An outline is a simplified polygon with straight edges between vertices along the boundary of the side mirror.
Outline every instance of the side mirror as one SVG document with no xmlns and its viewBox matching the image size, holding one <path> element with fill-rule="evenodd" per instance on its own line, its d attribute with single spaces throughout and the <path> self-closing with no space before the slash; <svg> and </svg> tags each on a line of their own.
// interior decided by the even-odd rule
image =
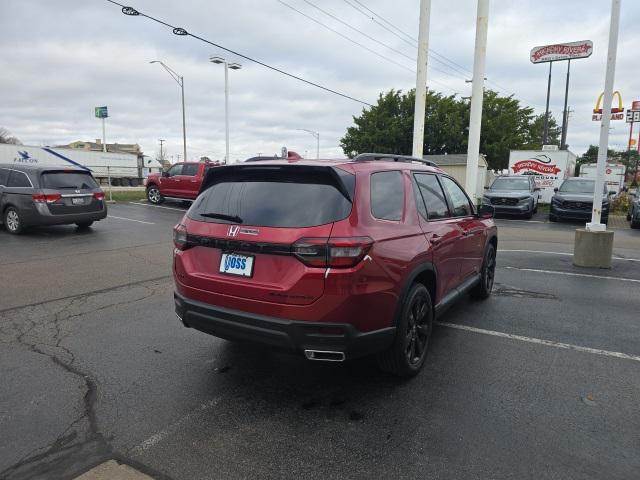
<svg viewBox="0 0 640 480">
<path fill-rule="evenodd" d="M 493 218 L 495 214 L 495 209 L 493 206 L 484 204 L 478 208 L 478 217 L 482 219 L 486 219 Z"/>
<path fill-rule="evenodd" d="M 488 186 L 484 186 L 484 190 L 488 190 L 491 188 Z"/>
<path fill-rule="evenodd" d="M 611 196 L 615 196 L 616 194 L 616 192 L 614 191 L 609 191 L 609 195 Z"/>
<path fill-rule="evenodd" d="M 540 187 L 536 187 L 535 186 L 534 191 L 541 191 L 541 188 Z"/>
<path fill-rule="evenodd" d="M 560 191 L 559 190 L 558 187 L 555 187 L 553 191 L 556 192 Z"/>
<path fill-rule="evenodd" d="M 162 171 L 161 176 L 164 177 L 169 177 L 169 175 L 168 171 Z"/>
</svg>

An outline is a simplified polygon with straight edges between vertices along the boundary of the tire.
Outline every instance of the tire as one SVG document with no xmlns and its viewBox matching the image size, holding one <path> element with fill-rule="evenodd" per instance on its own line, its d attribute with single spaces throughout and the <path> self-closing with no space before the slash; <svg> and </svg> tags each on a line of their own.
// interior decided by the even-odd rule
<svg viewBox="0 0 640 480">
<path fill-rule="evenodd" d="M 552 222 L 557 222 L 558 220 L 558 219 L 555 215 L 551 214 L 549 214 L 549 221 Z"/>
<path fill-rule="evenodd" d="M 631 221 L 631 217 L 632 218 L 630 213 L 627 213 L 626 218 L 627 221 Z"/>
<path fill-rule="evenodd" d="M 20 214 L 17 208 L 11 206 L 5 209 L 3 218 L 3 222 L 6 230 L 10 233 L 16 235 L 20 234 L 24 231 L 24 227 L 21 218 Z"/>
<path fill-rule="evenodd" d="M 630 227 L 633 229 L 640 229 L 640 222 L 632 221 L 631 222 Z"/>
<path fill-rule="evenodd" d="M 534 212 L 535 211 L 531 210 L 525 214 L 524 217 L 525 219 L 530 220 L 533 216 Z"/>
<path fill-rule="evenodd" d="M 130 185 L 133 187 L 138 187 L 140 183 L 138 178 L 131 178 L 130 181 Z"/>
<path fill-rule="evenodd" d="M 536 203 L 533 209 L 533 214 L 537 214 L 538 212 L 538 204 Z"/>
<path fill-rule="evenodd" d="M 378 355 L 378 364 L 382 370 L 400 377 L 414 377 L 424 365 L 432 330 L 434 312 L 431 298 L 428 290 L 424 285 L 417 283 L 410 288 L 403 305 L 400 318 L 398 320 L 396 334 L 393 345 L 386 351 Z"/>
<path fill-rule="evenodd" d="M 120 181 L 120 185 L 124 187 L 127 187 L 131 185 L 130 180 L 129 178 L 121 178 Z"/>
<path fill-rule="evenodd" d="M 478 300 L 483 300 L 489 297 L 491 294 L 494 283 L 496 262 L 496 251 L 494 245 L 490 243 L 487 247 L 485 253 L 481 273 L 481 277 L 480 281 L 470 292 L 471 297 Z"/>
<path fill-rule="evenodd" d="M 146 194 L 148 201 L 152 204 L 157 204 L 155 205 L 162 203 L 164 200 L 157 186 L 156 185 L 152 185 L 147 188 Z"/>
<path fill-rule="evenodd" d="M 91 221 L 86 221 L 88 222 L 80 222 L 76 223 L 78 229 L 86 229 L 90 227 L 95 222 Z"/>
<path fill-rule="evenodd" d="M 121 186 L 121 179 L 119 178 L 111 178 L 111 186 Z"/>
</svg>

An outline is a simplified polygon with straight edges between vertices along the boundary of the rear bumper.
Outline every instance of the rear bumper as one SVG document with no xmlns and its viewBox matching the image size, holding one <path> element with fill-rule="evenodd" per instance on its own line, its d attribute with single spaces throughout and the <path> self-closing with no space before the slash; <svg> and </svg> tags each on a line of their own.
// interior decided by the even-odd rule
<svg viewBox="0 0 640 480">
<path fill-rule="evenodd" d="M 254 342 L 277 348 L 300 352 L 309 350 L 342 352 L 347 359 L 360 357 L 386 350 L 391 346 L 395 336 L 395 326 L 369 332 L 360 332 L 352 324 L 338 323 L 293 321 L 244 312 L 206 304 L 188 299 L 178 293 L 174 293 L 175 311 L 185 326 L 222 338 L 229 340 Z M 328 328 L 342 333 L 325 333 Z"/>
<path fill-rule="evenodd" d="M 107 214 L 107 209 L 106 204 L 103 204 L 103 209 L 92 212 L 76 213 L 60 215 L 54 215 L 49 212 L 44 205 L 40 208 L 36 208 L 22 212 L 23 216 L 23 222 L 25 226 L 35 226 L 58 225 L 70 224 L 97 221 L 106 218 Z"/>
</svg>

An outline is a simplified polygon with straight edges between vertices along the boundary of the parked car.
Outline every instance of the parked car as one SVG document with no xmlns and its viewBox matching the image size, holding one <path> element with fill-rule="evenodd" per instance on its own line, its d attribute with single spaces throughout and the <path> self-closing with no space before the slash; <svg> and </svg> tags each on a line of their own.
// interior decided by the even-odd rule
<svg viewBox="0 0 640 480">
<path fill-rule="evenodd" d="M 627 215 L 627 219 L 630 223 L 631 228 L 640 228 L 640 193 L 635 193 L 632 200 L 630 207 L 629 213 Z"/>
<path fill-rule="evenodd" d="M 211 168 L 219 164 L 216 162 L 183 162 L 174 164 L 166 171 L 149 175 L 145 181 L 147 200 L 153 204 L 159 204 L 164 202 L 165 198 L 172 198 L 186 200 L 193 200 L 198 196 L 205 173 Z"/>
<path fill-rule="evenodd" d="M 45 225 L 75 224 L 81 228 L 88 228 L 95 221 L 101 220 L 107 216 L 107 208 L 104 199 L 104 193 L 88 170 L 74 167 L 62 168 L 31 165 L 0 164 L 0 210 L 2 222 L 9 233 L 19 234 L 29 227 Z"/>
<path fill-rule="evenodd" d="M 537 212 L 540 188 L 536 186 L 534 176 L 528 175 L 514 175 L 512 176 L 503 176 L 497 177 L 489 188 L 483 193 L 482 203 L 493 206 L 497 214 L 521 215 L 529 219 Z"/>
<path fill-rule="evenodd" d="M 202 192 L 174 230 L 175 312 L 184 325 L 226 339 L 251 341 L 304 353 L 308 360 L 339 361 L 376 353 L 383 369 L 402 376 L 416 375 L 424 363 L 434 318 L 467 292 L 482 300 L 490 295 L 494 280 L 498 231 L 493 220 L 493 206 L 482 206 L 478 211 L 456 181 L 428 161 L 406 157 L 363 153 L 352 160 L 314 161 L 271 160 L 220 167 L 207 172 Z"/>
<path fill-rule="evenodd" d="M 552 222 L 565 219 L 572 220 L 589 220 L 592 216 L 593 198 L 595 186 L 595 180 L 578 177 L 566 178 L 559 188 L 554 189 L 555 194 L 552 198 L 550 207 L 549 220 Z M 609 194 L 606 183 L 603 187 L 601 218 L 602 223 L 607 224 L 609 212 Z"/>
</svg>

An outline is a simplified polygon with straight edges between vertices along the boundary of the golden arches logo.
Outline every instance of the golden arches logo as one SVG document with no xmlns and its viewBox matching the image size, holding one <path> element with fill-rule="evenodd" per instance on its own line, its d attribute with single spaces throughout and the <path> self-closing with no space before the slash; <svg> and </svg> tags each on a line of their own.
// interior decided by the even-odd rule
<svg viewBox="0 0 640 480">
<path fill-rule="evenodd" d="M 611 113 L 617 113 L 624 112 L 623 101 L 621 95 L 619 91 L 614 91 L 612 97 L 612 101 L 617 95 L 618 101 L 618 108 L 611 107 Z M 594 114 L 602 114 L 602 103 L 604 92 L 602 92 L 598 97 L 595 107 L 593 111 Z"/>
</svg>

